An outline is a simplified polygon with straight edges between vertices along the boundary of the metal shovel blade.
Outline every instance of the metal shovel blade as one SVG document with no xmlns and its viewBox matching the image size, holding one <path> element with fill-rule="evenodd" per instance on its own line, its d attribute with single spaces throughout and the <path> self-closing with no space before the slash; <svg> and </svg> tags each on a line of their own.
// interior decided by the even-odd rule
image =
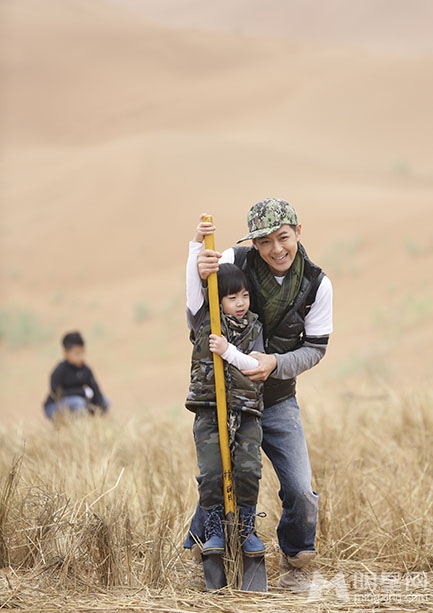
<svg viewBox="0 0 433 613">
<path fill-rule="evenodd" d="M 260 556 L 250 557 L 243 554 L 243 565 L 242 590 L 246 591 L 261 592 L 267 592 L 268 588 L 267 575 L 264 555 Z"/>
<path fill-rule="evenodd" d="M 223 557 L 222 555 L 214 554 L 202 555 L 202 561 L 206 587 L 209 590 L 217 590 L 227 586 L 227 581 L 225 573 Z"/>
</svg>

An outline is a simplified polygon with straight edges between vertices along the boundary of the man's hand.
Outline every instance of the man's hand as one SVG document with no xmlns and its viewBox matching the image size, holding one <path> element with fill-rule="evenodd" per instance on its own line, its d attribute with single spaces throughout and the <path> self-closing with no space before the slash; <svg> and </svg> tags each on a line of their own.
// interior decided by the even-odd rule
<svg viewBox="0 0 433 613">
<path fill-rule="evenodd" d="M 277 366 L 277 361 L 275 355 L 271 354 L 253 353 L 253 357 L 257 359 L 260 363 L 258 367 L 254 369 L 244 370 L 240 371 L 247 376 L 253 381 L 265 381 Z"/>
<path fill-rule="evenodd" d="M 208 249 L 203 249 L 198 256 L 198 269 L 201 280 L 207 280 L 207 279 L 211 273 L 218 272 L 219 266 L 218 262 L 222 255 L 221 253 Z"/>
<path fill-rule="evenodd" d="M 228 342 L 226 338 L 222 336 L 219 336 L 214 334 L 210 334 L 209 339 L 209 347 L 210 351 L 217 354 L 221 356 L 227 350 L 228 346 Z"/>
</svg>

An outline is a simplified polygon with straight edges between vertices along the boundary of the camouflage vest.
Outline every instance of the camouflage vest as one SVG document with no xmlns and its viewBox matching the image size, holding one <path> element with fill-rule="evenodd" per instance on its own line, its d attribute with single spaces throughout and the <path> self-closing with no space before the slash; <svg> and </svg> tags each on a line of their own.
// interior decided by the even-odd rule
<svg viewBox="0 0 433 613">
<path fill-rule="evenodd" d="M 265 350 L 268 354 L 274 353 L 283 354 L 301 347 L 305 340 L 305 318 L 315 300 L 318 288 L 324 276 L 322 270 L 309 259 L 303 246 L 299 244 L 298 248 L 304 258 L 304 272 L 299 291 L 292 306 L 270 330 L 267 336 L 264 340 Z M 251 309 L 259 314 L 259 319 L 262 312 L 263 298 L 251 263 L 254 247 L 235 247 L 235 264 L 245 271 L 251 284 Z M 296 394 L 296 378 L 285 380 L 269 377 L 264 383 L 264 407 L 272 406 Z"/>
<path fill-rule="evenodd" d="M 216 403 L 213 356 L 209 349 L 210 317 L 208 312 L 202 325 L 196 335 L 192 353 L 190 386 L 185 405 L 188 410 L 195 412 L 200 409 L 216 409 Z M 263 407 L 263 382 L 253 382 L 247 377 L 242 374 L 238 368 L 224 361 L 227 407 L 232 410 L 245 411 L 261 417 Z M 239 350 L 247 354 L 253 350 L 256 341 L 263 330 L 256 314 L 249 311 L 247 315 L 248 323 L 239 339 L 234 343 Z M 222 334 L 231 342 L 231 335 L 223 314 L 221 318 Z"/>
</svg>

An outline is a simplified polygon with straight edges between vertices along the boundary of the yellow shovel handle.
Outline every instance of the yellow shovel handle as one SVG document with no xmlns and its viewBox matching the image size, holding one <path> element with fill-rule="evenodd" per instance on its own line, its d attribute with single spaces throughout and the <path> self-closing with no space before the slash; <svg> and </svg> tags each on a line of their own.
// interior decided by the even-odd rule
<svg viewBox="0 0 433 613">
<path fill-rule="evenodd" d="M 214 372 L 216 395 L 218 428 L 223 477 L 223 489 L 225 514 L 234 513 L 235 508 L 230 451 L 229 447 L 227 417 L 227 408 L 224 369 L 223 359 L 218 354 L 213 353 Z M 221 336 L 220 306 L 219 302 L 217 273 L 211 273 L 208 278 L 208 292 L 210 313 L 211 329 L 211 333 Z M 215 250 L 214 235 L 205 235 L 205 248 Z M 211 222 L 211 224 L 213 220 L 211 215 L 204 217 L 204 221 Z"/>
</svg>

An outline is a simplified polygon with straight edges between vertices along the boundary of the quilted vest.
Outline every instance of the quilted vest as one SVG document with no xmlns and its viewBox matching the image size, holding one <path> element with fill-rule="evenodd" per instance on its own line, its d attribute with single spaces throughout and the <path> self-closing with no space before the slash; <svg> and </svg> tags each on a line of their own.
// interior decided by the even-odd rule
<svg viewBox="0 0 433 613">
<path fill-rule="evenodd" d="M 191 364 L 190 386 L 185 405 L 188 410 L 195 412 L 200 409 L 216 409 L 215 381 L 214 377 L 213 354 L 209 349 L 210 317 L 208 312 L 202 325 L 195 336 Z M 228 409 L 248 412 L 260 417 L 263 410 L 263 382 L 253 382 L 247 377 L 242 374 L 238 368 L 224 361 L 227 404 Z M 244 353 L 248 354 L 253 350 L 256 341 L 262 331 L 262 326 L 257 315 L 249 311 L 247 315 L 249 324 L 245 328 L 240 338 L 236 340 L 236 347 Z M 227 326 L 224 315 L 221 313 L 221 323 L 222 333 L 231 343 L 230 330 Z"/>
</svg>

